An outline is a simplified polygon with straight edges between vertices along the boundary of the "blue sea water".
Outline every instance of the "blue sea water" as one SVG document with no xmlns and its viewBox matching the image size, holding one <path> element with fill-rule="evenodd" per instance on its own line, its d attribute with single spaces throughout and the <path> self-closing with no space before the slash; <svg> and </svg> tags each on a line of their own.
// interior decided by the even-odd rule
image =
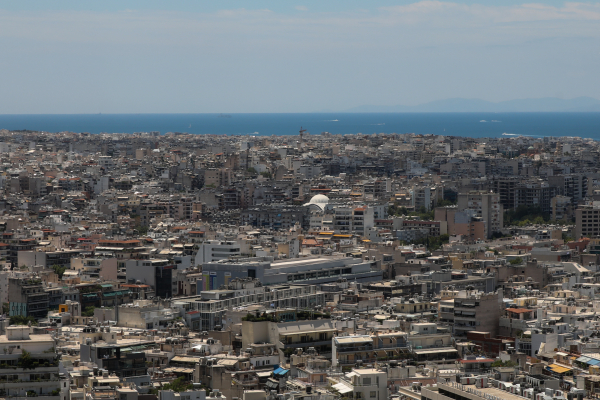
<svg viewBox="0 0 600 400">
<path fill-rule="evenodd" d="M 328 132 L 335 134 L 411 133 L 479 137 L 500 137 L 504 133 L 537 137 L 552 136 L 575 136 L 600 140 L 600 113 L 284 113 L 274 114 L 84 114 L 62 115 L 0 115 L 0 129 L 20 130 L 24 129 L 51 132 L 67 131 L 97 133 L 125 133 L 159 131 L 163 134 L 169 132 L 184 132 L 196 134 L 257 135 L 296 135 L 301 127 L 313 134 Z"/>
</svg>

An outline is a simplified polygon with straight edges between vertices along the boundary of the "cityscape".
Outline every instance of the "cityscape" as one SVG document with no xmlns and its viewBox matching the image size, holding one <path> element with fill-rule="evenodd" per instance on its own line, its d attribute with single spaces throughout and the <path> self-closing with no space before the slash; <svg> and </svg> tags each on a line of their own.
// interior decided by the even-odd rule
<svg viewBox="0 0 600 400">
<path fill-rule="evenodd" d="M 600 147 L 594 139 L 512 136 L 476 138 L 411 134 L 338 135 L 300 130 L 296 136 L 226 136 L 177 133 L 92 134 L 0 130 L 2 213 L 0 218 L 2 265 L 0 292 L 4 314 L 1 326 L 5 353 L 0 370 L 0 393 L 7 397 L 41 397 L 47 400 L 82 399 L 267 399 L 354 399 L 531 398 L 576 398 L 594 393 L 600 382 L 598 320 L 600 277 L 600 175 L 596 166 Z"/>
<path fill-rule="evenodd" d="M 557 0 L 257 0 L 213 1 L 191 0 L 0 0 L 0 400 L 598 400 L 600 391 L 600 3 Z"/>
</svg>

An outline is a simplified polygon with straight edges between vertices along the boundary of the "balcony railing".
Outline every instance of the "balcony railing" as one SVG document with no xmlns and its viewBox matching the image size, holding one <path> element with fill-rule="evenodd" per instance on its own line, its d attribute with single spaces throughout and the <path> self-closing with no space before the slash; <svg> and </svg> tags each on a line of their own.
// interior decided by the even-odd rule
<svg viewBox="0 0 600 400">
<path fill-rule="evenodd" d="M 370 346 L 361 346 L 345 347 L 341 347 L 337 349 L 337 352 L 341 354 L 344 353 L 348 353 L 366 351 L 374 351 L 374 347 L 372 345 Z"/>
<path fill-rule="evenodd" d="M 332 345 L 331 339 L 328 340 L 318 341 L 313 341 L 297 343 L 286 343 L 284 344 L 284 348 L 297 348 L 304 347 L 323 346 Z"/>
</svg>

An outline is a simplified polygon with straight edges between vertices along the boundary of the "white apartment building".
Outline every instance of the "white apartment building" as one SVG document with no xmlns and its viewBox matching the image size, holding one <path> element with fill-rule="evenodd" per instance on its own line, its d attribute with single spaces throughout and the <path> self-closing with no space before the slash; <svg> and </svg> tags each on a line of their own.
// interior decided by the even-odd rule
<svg viewBox="0 0 600 400">
<path fill-rule="evenodd" d="M 346 374 L 344 378 L 341 379 L 339 383 L 333 386 L 341 395 L 352 393 L 352 399 L 371 400 L 385 400 L 388 398 L 387 377 L 387 373 L 376 369 L 368 368 L 370 369 L 355 369 L 351 372 Z"/>
<path fill-rule="evenodd" d="M 67 380 L 59 378 L 59 362 L 56 354 L 53 350 L 55 345 L 52 335 L 42 334 L 36 335 L 30 334 L 30 326 L 11 326 L 6 328 L 6 335 L 0 336 L 0 347 L 4 349 L 1 362 L 9 366 L 2 368 L 0 374 L 0 396 L 10 398 L 17 400 L 25 400 L 31 397 L 40 397 L 46 400 L 66 400 L 69 390 Z"/>
<path fill-rule="evenodd" d="M 375 214 L 373 208 L 369 206 L 338 206 L 333 208 L 333 230 L 334 230 L 342 234 L 347 234 L 354 233 L 364 235 L 366 229 L 374 227 Z"/>
<path fill-rule="evenodd" d="M 228 259 L 233 256 L 241 256 L 241 245 L 234 241 L 218 241 L 214 240 L 212 241 L 208 241 L 199 245 L 199 248 L 195 258 L 195 264 L 196 266 L 211 262 Z"/>
</svg>

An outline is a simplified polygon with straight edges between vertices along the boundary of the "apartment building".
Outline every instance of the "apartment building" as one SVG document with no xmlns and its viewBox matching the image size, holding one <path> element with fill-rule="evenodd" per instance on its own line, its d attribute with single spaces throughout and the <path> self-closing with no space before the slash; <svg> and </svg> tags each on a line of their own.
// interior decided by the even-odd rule
<svg viewBox="0 0 600 400">
<path fill-rule="evenodd" d="M 41 279 L 26 278 L 10 277 L 8 294 L 9 304 L 9 316 L 15 316 L 20 315 L 26 317 L 32 317 L 38 320 L 47 316 L 49 305 L 49 300 L 48 293 L 44 290 L 44 286 Z"/>
<path fill-rule="evenodd" d="M 458 291 L 458 295 L 454 299 L 454 332 L 456 336 L 462 336 L 466 337 L 468 331 L 488 332 L 495 338 L 498 334 L 499 321 L 503 305 L 503 298 L 501 290 L 491 293 L 475 292 L 468 290 Z"/>
<path fill-rule="evenodd" d="M 59 376 L 59 362 L 54 349 L 55 343 L 50 334 L 31 334 L 29 326 L 11 326 L 6 328 L 6 335 L 0 335 L 0 347 L 4 347 L 4 354 L 1 362 L 6 365 L 0 368 L 0 396 L 19 400 L 34 397 L 39 397 L 45 400 L 66 400 L 68 396 L 68 380 Z"/>
<path fill-rule="evenodd" d="M 163 298 L 170 298 L 173 294 L 173 270 L 176 269 L 176 265 L 165 259 L 145 259 L 141 260 L 133 259 L 125 261 L 126 271 L 126 278 L 129 283 L 140 283 L 149 285 L 154 288 L 156 296 Z"/>
<path fill-rule="evenodd" d="M 218 327 L 223 329 L 223 321 L 228 321 L 227 314 L 232 307 L 244 307 L 252 305 L 260 305 L 275 309 L 286 309 L 290 308 L 301 309 L 313 308 L 326 303 L 324 292 L 318 291 L 315 285 L 283 285 L 281 286 L 272 286 L 266 291 L 264 287 L 248 288 L 237 290 L 204 291 L 201 296 L 196 296 L 177 299 L 178 305 L 186 311 L 186 319 L 193 320 L 194 326 L 201 331 L 207 331 L 214 330 Z"/>
<path fill-rule="evenodd" d="M 408 335 L 404 332 L 391 332 L 389 333 L 379 333 L 372 335 L 360 335 L 338 336 L 332 338 L 332 366 L 350 367 L 360 363 L 372 363 L 378 361 L 384 361 L 390 359 L 398 359 L 408 352 L 408 345 L 407 341 Z"/>
<path fill-rule="evenodd" d="M 600 202 L 595 201 L 590 204 L 579 206 L 575 211 L 576 226 L 575 231 L 576 239 L 584 237 L 596 238 L 600 236 Z"/>
<path fill-rule="evenodd" d="M 558 189 L 554 186 L 551 186 L 548 182 L 540 181 L 527 182 L 518 184 L 515 189 L 515 207 L 524 206 L 532 206 L 539 207 L 542 212 L 549 213 L 551 212 L 551 199 L 560 193 Z"/>
<path fill-rule="evenodd" d="M 253 207 L 242 211 L 240 217 L 241 225 L 249 225 L 260 228 L 279 230 L 288 230 L 297 224 L 304 228 L 309 228 L 310 214 L 307 206 L 293 206 L 281 204 L 272 204 L 259 207 Z"/>
<path fill-rule="evenodd" d="M 388 398 L 388 390 L 387 383 L 388 377 L 386 372 L 377 369 L 369 368 L 363 369 L 355 369 L 351 372 L 345 375 L 333 388 L 337 390 L 340 394 L 350 396 L 354 399 L 371 400 L 384 400 Z"/>
<path fill-rule="evenodd" d="M 198 245 L 198 251 L 195 257 L 195 265 L 199 266 L 206 263 L 229 259 L 230 257 L 241 256 L 241 249 L 239 244 L 234 241 L 221 241 L 211 240 Z"/>
<path fill-rule="evenodd" d="M 333 214 L 333 229 L 340 234 L 347 234 L 354 233 L 364 235 L 367 229 L 374 227 L 375 223 L 375 210 L 371 207 L 367 205 L 358 207 L 352 206 L 343 206 L 334 206 L 332 210 Z"/>
<path fill-rule="evenodd" d="M 138 376 L 147 374 L 148 368 L 145 354 L 143 350 L 157 346 L 153 342 L 134 340 L 135 341 L 126 340 L 116 341 L 116 332 L 105 332 L 110 335 L 103 335 L 101 341 L 94 343 L 88 338 L 80 345 L 80 358 L 82 362 L 93 362 L 97 364 L 99 368 L 104 369 L 116 375 L 120 378 L 134 376 Z M 94 334 L 97 328 L 86 327 L 83 333 Z"/>
<path fill-rule="evenodd" d="M 475 192 L 463 193 L 458 193 L 458 211 L 473 210 L 474 212 L 474 216 L 479 217 L 485 224 L 484 230 L 485 238 L 490 238 L 494 232 L 499 232 L 503 227 L 503 214 L 504 210 L 498 194 L 473 191 Z"/>
<path fill-rule="evenodd" d="M 422 186 L 414 185 L 411 192 L 412 196 L 412 205 L 416 211 L 417 211 L 423 208 L 428 212 L 435 208 L 439 201 L 443 200 L 443 188 L 436 186 Z"/>
</svg>

